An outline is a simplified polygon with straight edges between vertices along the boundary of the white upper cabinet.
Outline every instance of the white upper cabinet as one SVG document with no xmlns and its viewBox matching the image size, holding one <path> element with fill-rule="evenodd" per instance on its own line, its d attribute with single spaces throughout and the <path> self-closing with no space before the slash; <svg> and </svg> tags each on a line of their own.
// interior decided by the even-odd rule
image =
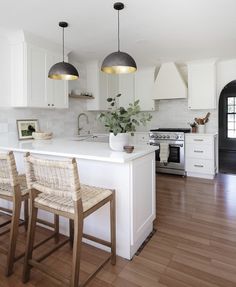
<svg viewBox="0 0 236 287">
<path fill-rule="evenodd" d="M 173 62 L 168 62 L 170 63 L 166 63 L 162 64 L 156 78 L 154 86 L 154 99 L 160 100 L 163 99 L 169 99 L 186 98 L 187 96 L 187 89 L 186 84 L 183 79 L 176 66 Z"/>
<path fill-rule="evenodd" d="M 129 104 L 134 102 L 134 73 L 129 73 L 131 74 L 120 74 L 119 77 L 119 93 L 121 93 L 121 97 L 119 99 L 119 106 L 126 108 L 130 105 Z"/>
<path fill-rule="evenodd" d="M 188 63 L 188 105 L 189 109 L 216 109 L 216 60 L 211 61 L 204 61 L 194 62 Z"/>
<path fill-rule="evenodd" d="M 92 93 L 95 99 L 91 100 L 87 100 L 87 109 L 93 111 L 107 110 L 108 106 L 108 102 L 106 101 L 108 97 L 113 97 L 118 94 L 118 77 L 119 76 L 115 75 L 106 74 L 100 71 L 100 66 L 97 60 L 86 64 L 87 84 L 87 92 Z"/>
<path fill-rule="evenodd" d="M 154 79 L 155 67 L 149 67 L 147 68 L 139 69 L 135 74 L 135 100 L 139 100 L 139 104 L 141 108 L 142 111 L 151 111 L 155 110 L 154 92 Z"/>
<path fill-rule="evenodd" d="M 61 61 L 61 57 L 55 53 L 28 43 L 23 42 L 21 43 L 12 45 L 11 50 L 11 105 L 14 107 L 29 107 L 52 108 L 68 108 L 68 81 L 59 81 L 48 79 L 48 72 L 51 66 L 57 62 Z"/>
<path fill-rule="evenodd" d="M 87 72 L 87 92 L 92 93 L 95 99 L 87 101 L 87 110 L 107 110 L 108 106 L 106 99 L 109 97 L 113 97 L 120 93 L 122 94 L 119 100 L 119 106 L 127 108 L 129 104 L 134 102 L 136 100 L 140 100 L 140 106 L 142 111 L 151 111 L 155 109 L 155 105 L 153 98 L 154 76 L 155 68 L 147 68 L 139 70 L 135 73 L 127 74 L 114 75 L 106 74 L 100 71 L 100 66 L 98 62 L 94 61 L 86 64 Z"/>
</svg>

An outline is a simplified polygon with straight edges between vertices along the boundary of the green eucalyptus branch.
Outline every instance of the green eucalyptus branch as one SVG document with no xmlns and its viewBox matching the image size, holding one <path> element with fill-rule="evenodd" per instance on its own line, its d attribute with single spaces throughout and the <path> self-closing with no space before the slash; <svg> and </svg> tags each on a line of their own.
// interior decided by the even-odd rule
<svg viewBox="0 0 236 287">
<path fill-rule="evenodd" d="M 101 113 L 98 118 L 110 132 L 116 135 L 119 133 L 125 133 L 130 132 L 132 136 L 136 130 L 136 126 L 145 125 L 149 121 L 150 121 L 152 117 L 149 113 L 145 113 L 140 111 L 139 100 L 137 100 L 133 103 L 130 103 L 127 109 L 123 107 L 118 107 L 118 99 L 121 95 L 120 93 L 113 98 L 108 98 L 107 101 L 110 105 L 108 111 Z"/>
</svg>

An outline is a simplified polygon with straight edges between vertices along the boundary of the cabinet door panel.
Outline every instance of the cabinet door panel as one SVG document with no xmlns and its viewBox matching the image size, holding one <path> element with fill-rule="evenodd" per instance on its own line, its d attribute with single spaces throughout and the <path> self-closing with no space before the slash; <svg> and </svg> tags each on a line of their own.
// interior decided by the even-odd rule
<svg viewBox="0 0 236 287">
<path fill-rule="evenodd" d="M 68 81 L 60 80 L 53 80 L 53 99 L 52 106 L 56 108 L 68 108 L 68 96 L 69 98 L 68 91 Z M 54 63 L 62 62 L 61 61 L 61 56 L 59 55 L 54 55 Z"/>
<path fill-rule="evenodd" d="M 120 98 L 119 99 L 119 106 L 126 108 L 128 107 L 129 103 L 133 103 L 134 101 L 134 74 L 121 74 L 123 75 L 119 75 L 119 93 L 121 93 L 122 94 Z"/>
<path fill-rule="evenodd" d="M 155 69 L 154 67 L 152 68 L 148 68 L 141 70 L 137 71 L 135 74 L 135 100 L 139 100 L 139 104 L 142 111 L 150 111 L 155 110 L 154 93 L 154 75 Z"/>
<path fill-rule="evenodd" d="M 28 78 L 27 82 L 28 92 L 28 105 L 31 107 L 45 107 L 46 105 L 46 97 L 45 99 L 46 91 L 46 79 L 45 75 L 46 69 L 46 54 L 45 50 L 32 46 L 28 45 L 27 50 L 28 48 L 27 55 L 27 72 Z"/>
<path fill-rule="evenodd" d="M 108 107 L 108 102 L 105 100 L 109 97 L 108 92 L 108 75 L 100 71 L 98 72 L 99 74 L 99 94 L 98 99 L 99 97 L 98 106 L 98 110 L 106 110 Z"/>
<path fill-rule="evenodd" d="M 54 55 L 49 53 L 47 53 L 46 60 L 46 94 L 46 98 L 47 104 L 46 102 L 47 107 L 51 107 L 52 103 L 53 105 L 54 97 L 54 84 L 55 80 L 48 78 L 48 73 L 50 69 L 55 63 Z"/>
<path fill-rule="evenodd" d="M 206 63 L 190 63 L 188 66 L 188 86 L 189 96 L 188 105 L 190 109 L 216 109 L 216 71 L 215 62 Z"/>
</svg>

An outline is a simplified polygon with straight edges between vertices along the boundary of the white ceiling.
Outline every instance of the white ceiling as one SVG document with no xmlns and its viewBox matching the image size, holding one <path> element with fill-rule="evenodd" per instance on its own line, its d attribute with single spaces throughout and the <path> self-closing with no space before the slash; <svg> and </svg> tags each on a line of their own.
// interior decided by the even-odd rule
<svg viewBox="0 0 236 287">
<path fill-rule="evenodd" d="M 160 62 L 172 60 L 180 62 L 188 60 L 217 57 L 222 58 L 236 58 L 236 0 L 124 0 L 125 10 L 121 11 L 121 50 L 128 52 L 134 57 L 138 65 L 154 65 Z M 115 1 L 107 0 L 9 0 L 1 0 L 0 19 L 0 27 L 11 29 L 22 29 L 51 40 L 60 43 L 61 39 L 61 31 L 57 25 L 60 20 L 68 21 L 70 26 L 66 31 L 66 46 L 72 50 L 74 55 L 81 60 L 102 59 L 109 53 L 117 49 L 117 13 L 112 8 Z"/>
</svg>

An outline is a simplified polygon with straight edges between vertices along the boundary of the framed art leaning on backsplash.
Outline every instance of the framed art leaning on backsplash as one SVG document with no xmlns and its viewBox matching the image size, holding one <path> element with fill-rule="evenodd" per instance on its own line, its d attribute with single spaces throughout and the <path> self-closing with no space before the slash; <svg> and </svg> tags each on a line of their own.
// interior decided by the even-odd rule
<svg viewBox="0 0 236 287">
<path fill-rule="evenodd" d="M 39 124 L 37 119 L 21 119 L 16 121 L 17 125 L 18 135 L 19 140 L 29 139 L 33 139 L 32 134 L 32 133 L 36 131 L 36 132 L 39 131 Z"/>
</svg>

